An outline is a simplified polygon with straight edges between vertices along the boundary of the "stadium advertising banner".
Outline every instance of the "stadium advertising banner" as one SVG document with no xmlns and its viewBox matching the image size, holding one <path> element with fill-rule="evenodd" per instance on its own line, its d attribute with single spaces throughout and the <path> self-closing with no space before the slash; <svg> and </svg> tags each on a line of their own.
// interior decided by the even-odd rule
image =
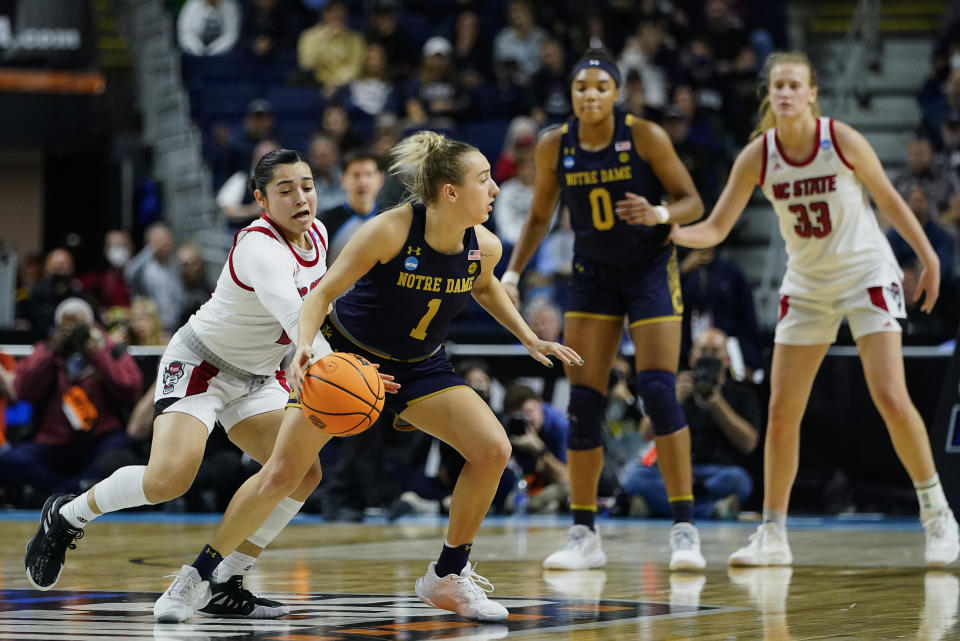
<svg viewBox="0 0 960 641">
<path fill-rule="evenodd" d="M 85 0 L 0 0 L 0 91 L 15 92 L 90 94 L 103 93 L 105 77 L 96 70 L 96 52 L 93 39 L 91 3 Z"/>
<path fill-rule="evenodd" d="M 7 67 L 34 68 L 69 70 L 89 70 L 93 65 L 93 56 L 90 2 L 83 0 L 0 0 L 0 66 Z"/>
</svg>

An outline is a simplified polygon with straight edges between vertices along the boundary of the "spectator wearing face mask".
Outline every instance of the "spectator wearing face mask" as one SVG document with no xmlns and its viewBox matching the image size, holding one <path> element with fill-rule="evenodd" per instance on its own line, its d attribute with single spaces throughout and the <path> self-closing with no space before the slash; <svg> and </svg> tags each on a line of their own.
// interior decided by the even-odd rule
<svg viewBox="0 0 960 641">
<path fill-rule="evenodd" d="M 122 230 L 112 230 L 107 232 L 104 238 L 104 258 L 107 264 L 101 270 L 86 272 L 78 277 L 84 291 L 88 293 L 98 305 L 102 315 L 108 316 L 111 309 L 130 307 L 131 295 L 122 273 L 133 254 L 133 245 L 129 234 Z"/>
</svg>

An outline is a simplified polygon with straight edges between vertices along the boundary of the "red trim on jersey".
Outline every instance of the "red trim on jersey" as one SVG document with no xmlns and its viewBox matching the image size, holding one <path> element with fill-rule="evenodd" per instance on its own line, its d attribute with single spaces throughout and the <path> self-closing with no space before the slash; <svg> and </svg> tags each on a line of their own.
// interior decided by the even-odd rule
<svg viewBox="0 0 960 641">
<path fill-rule="evenodd" d="M 816 129 L 814 138 L 815 144 L 811 155 L 803 161 L 799 162 L 794 162 L 789 159 L 783 149 L 775 129 L 774 132 L 774 139 L 778 150 L 784 161 L 788 164 L 795 167 L 801 167 L 807 165 L 813 161 L 817 155 L 820 147 L 820 121 L 818 117 L 816 121 Z"/>
<path fill-rule="evenodd" d="M 316 225 L 316 221 L 311 225 L 311 228 L 315 234 L 320 243 L 323 247 L 326 254 L 328 248 L 326 242 L 323 237 Z"/>
<path fill-rule="evenodd" d="M 205 392 L 208 388 L 209 381 L 219 373 L 219 369 L 206 361 L 202 361 L 198 366 L 194 367 L 185 395 L 189 396 Z"/>
<path fill-rule="evenodd" d="M 293 246 L 282 232 L 281 228 L 264 213 L 260 218 L 264 220 L 274 227 L 283 241 L 288 247 L 299 264 L 305 267 L 312 267 L 316 265 L 319 260 L 319 252 L 315 238 L 313 240 L 315 256 L 312 261 L 305 260 L 295 251 Z M 310 235 L 308 229 L 308 237 L 313 238 Z"/>
<path fill-rule="evenodd" d="M 228 265 L 230 274 L 235 283 L 244 290 L 251 291 L 255 289 L 241 282 L 236 274 L 233 264 L 232 255 L 236 245 L 239 234 L 243 232 L 260 232 L 265 234 L 276 240 L 276 238 L 272 232 L 261 227 L 252 226 L 239 230 L 234 236 L 233 246 L 228 255 Z"/>
<path fill-rule="evenodd" d="M 247 285 L 241 282 L 235 272 L 232 259 L 233 249 L 231 249 L 228 255 L 228 266 L 231 277 L 236 285 L 247 291 L 254 291 L 254 288 Z"/>
<path fill-rule="evenodd" d="M 829 119 L 829 134 L 836 152 L 839 158 L 847 168 L 853 171 L 854 167 L 849 163 L 843 154 L 838 143 L 834 128 L 834 119 Z"/>
<path fill-rule="evenodd" d="M 285 371 L 281 368 L 275 372 L 275 377 L 279 383 L 287 393 L 290 393 L 290 388 L 286 380 L 286 375 Z"/>
<path fill-rule="evenodd" d="M 886 301 L 883 295 L 883 287 L 880 286 L 868 287 L 868 291 L 871 303 L 875 306 L 885 311 L 889 311 Z"/>
<path fill-rule="evenodd" d="M 765 132 L 763 136 L 762 147 L 762 158 L 761 171 L 760 178 L 758 184 L 762 187 L 764 183 L 767 163 L 768 150 L 767 139 L 767 135 Z"/>
<path fill-rule="evenodd" d="M 789 296 L 781 296 L 779 303 L 779 309 L 778 322 L 782 320 L 788 312 L 789 306 Z"/>
</svg>

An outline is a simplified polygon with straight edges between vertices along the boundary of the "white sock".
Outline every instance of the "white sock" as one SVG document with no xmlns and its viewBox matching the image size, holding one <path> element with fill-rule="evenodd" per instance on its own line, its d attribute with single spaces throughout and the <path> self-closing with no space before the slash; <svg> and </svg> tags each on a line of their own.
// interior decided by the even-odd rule
<svg viewBox="0 0 960 641">
<path fill-rule="evenodd" d="M 780 529 L 785 529 L 786 525 L 786 514 L 776 510 L 764 508 L 762 514 L 762 520 L 763 524 L 772 523 L 776 524 Z"/>
<path fill-rule="evenodd" d="M 914 486 L 917 493 L 920 510 L 920 517 L 921 521 L 925 521 L 936 514 L 948 508 L 948 504 L 938 475 L 936 475 L 929 480 L 920 482 L 914 482 Z"/>
<path fill-rule="evenodd" d="M 59 513 L 75 528 L 83 529 L 88 522 L 93 520 L 100 515 L 96 513 L 89 507 L 88 498 L 90 489 L 61 507 Z"/>
<path fill-rule="evenodd" d="M 233 576 L 238 575 L 244 576 L 256 562 L 257 558 L 249 555 L 234 551 L 227 556 L 214 570 L 212 578 L 215 583 L 223 583 Z"/>
</svg>

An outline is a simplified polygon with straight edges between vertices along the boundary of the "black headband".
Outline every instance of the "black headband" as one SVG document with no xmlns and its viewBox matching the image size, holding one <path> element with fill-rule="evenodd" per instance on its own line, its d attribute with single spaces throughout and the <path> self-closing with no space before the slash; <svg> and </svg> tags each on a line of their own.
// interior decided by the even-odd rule
<svg viewBox="0 0 960 641">
<path fill-rule="evenodd" d="M 571 81 L 581 70 L 591 68 L 597 68 L 607 72 L 612 78 L 616 86 L 620 87 L 621 81 L 620 71 L 617 66 L 603 59 L 597 58 L 586 58 L 577 64 L 571 73 Z"/>
</svg>

